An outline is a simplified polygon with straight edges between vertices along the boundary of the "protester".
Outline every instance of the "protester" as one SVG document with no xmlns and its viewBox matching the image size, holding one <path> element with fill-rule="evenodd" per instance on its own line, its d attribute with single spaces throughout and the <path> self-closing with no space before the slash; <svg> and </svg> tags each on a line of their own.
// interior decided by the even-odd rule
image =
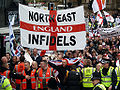
<svg viewBox="0 0 120 90">
<path fill-rule="evenodd" d="M 58 90 L 57 83 L 56 79 L 53 77 L 51 77 L 48 82 L 48 90 Z"/>
<path fill-rule="evenodd" d="M 70 71 L 70 66 L 67 65 L 67 60 L 65 59 L 62 60 L 62 65 L 61 66 L 57 66 L 49 61 L 48 60 L 48 64 L 59 72 L 58 77 L 60 81 L 61 86 L 62 84 L 61 88 L 64 89 L 65 82 L 64 82 L 66 74 L 66 70 Z M 76 65 L 80 64 L 79 63 L 79 61 L 74 64 Z"/>
<path fill-rule="evenodd" d="M 43 60 L 40 64 L 41 67 L 39 68 L 37 72 L 38 76 L 38 79 L 40 83 L 40 88 L 37 89 L 39 90 L 47 90 L 48 88 L 48 83 L 49 79 L 53 76 L 53 68 L 49 68 L 48 65 L 48 64 L 47 60 Z"/>
<path fill-rule="evenodd" d="M 8 60 L 8 63 L 9 65 L 11 60 L 10 53 L 6 53 L 6 56 Z"/>
<path fill-rule="evenodd" d="M 15 66 L 14 72 L 15 72 L 20 75 L 23 75 L 23 71 L 25 70 L 24 60 L 25 60 L 24 56 L 21 56 L 20 58 L 20 62 L 16 65 Z M 19 89 L 21 88 L 21 79 L 16 79 L 16 89 L 20 90 Z"/>
<path fill-rule="evenodd" d="M 38 65 L 36 61 L 33 61 L 32 64 L 32 69 L 38 70 L 36 69 L 38 69 Z"/>
<path fill-rule="evenodd" d="M 31 56 L 32 60 L 37 62 L 38 64 L 39 67 L 41 60 L 42 62 L 42 58 L 38 53 L 38 51 L 35 47 L 33 50 L 33 54 Z"/>
<path fill-rule="evenodd" d="M 31 62 L 27 61 L 25 63 L 25 71 L 23 75 L 26 76 L 26 79 L 23 79 L 22 82 L 22 89 L 25 90 L 33 90 L 37 89 L 37 83 L 36 79 L 37 81 L 36 74 L 36 70 L 34 68 L 33 71 L 30 67 L 30 63 Z"/>
<path fill-rule="evenodd" d="M 10 62 L 10 63 L 9 67 L 10 65 L 10 70 L 13 71 L 15 67 L 15 65 L 19 64 L 18 63 L 17 58 L 17 56 L 13 56 Z"/>
<path fill-rule="evenodd" d="M 115 26 L 120 25 L 120 18 L 119 14 L 114 14 L 114 22 L 107 21 L 107 17 L 102 13 L 103 18 L 103 22 L 99 26 L 99 21 L 97 21 L 97 18 L 94 13 L 88 12 L 90 14 L 86 14 L 87 20 L 89 22 L 85 24 L 87 25 L 88 23 L 88 30 L 86 30 L 86 45 L 84 49 L 82 50 L 75 50 L 71 51 L 69 50 L 57 51 L 53 51 L 53 53 L 49 53 L 49 57 L 45 55 L 45 56 L 38 53 L 38 49 L 34 48 L 35 49 L 27 48 L 26 48 L 33 61 L 31 67 L 29 61 L 23 61 L 25 60 L 24 55 L 24 50 L 21 51 L 21 56 L 14 55 L 11 58 L 9 52 L 8 54 L 7 52 L 5 57 L 4 55 L 0 61 L 0 69 L 1 67 L 0 73 L 5 76 L 9 79 L 13 81 L 15 78 L 16 80 L 16 90 L 24 89 L 32 90 L 36 89 L 41 90 L 57 90 L 58 88 L 62 90 L 75 90 L 73 89 L 80 90 L 86 90 L 84 89 L 93 90 L 109 90 L 107 89 L 111 90 L 120 89 L 120 39 L 120 35 L 118 36 L 107 37 L 105 38 L 100 36 L 98 29 L 101 28 L 110 28 Z M 76 62 L 72 65 L 72 68 L 68 63 L 68 59 L 69 61 L 73 59 L 75 59 L 73 58 L 81 59 L 80 61 Z M 60 60 L 59 64 L 61 63 L 63 64 L 59 65 L 56 64 Z M 56 63 L 51 63 L 52 60 L 56 62 Z M 91 75 L 93 75 L 92 80 L 91 82 Z M 46 51 L 43 53 L 46 54 Z M 108 58 L 105 57 L 110 57 Z"/>
</svg>

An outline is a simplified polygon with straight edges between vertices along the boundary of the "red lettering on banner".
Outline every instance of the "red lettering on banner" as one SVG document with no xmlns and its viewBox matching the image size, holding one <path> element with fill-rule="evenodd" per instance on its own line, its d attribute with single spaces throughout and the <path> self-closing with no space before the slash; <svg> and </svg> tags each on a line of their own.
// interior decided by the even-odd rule
<svg viewBox="0 0 120 90">
<path fill-rule="evenodd" d="M 37 32 L 45 32 L 49 33 L 53 32 L 60 33 L 64 33 L 77 32 L 85 31 L 85 24 L 69 25 L 63 25 L 57 26 L 55 30 L 54 31 L 52 26 L 51 28 L 48 24 L 48 26 L 46 25 L 38 25 L 26 23 L 22 21 L 20 21 L 20 28 L 24 29 L 25 30 Z"/>
</svg>

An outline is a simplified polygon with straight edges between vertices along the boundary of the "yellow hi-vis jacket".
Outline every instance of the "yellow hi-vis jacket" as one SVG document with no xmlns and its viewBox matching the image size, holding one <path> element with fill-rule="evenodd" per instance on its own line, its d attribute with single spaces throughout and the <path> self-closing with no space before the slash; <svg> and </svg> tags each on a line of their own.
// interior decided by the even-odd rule
<svg viewBox="0 0 120 90">
<path fill-rule="evenodd" d="M 99 87 L 101 90 L 106 90 L 105 86 L 102 84 L 98 84 L 92 89 L 95 90 L 95 88 Z"/>
<path fill-rule="evenodd" d="M 120 81 L 120 66 L 118 67 L 115 68 L 115 69 L 117 76 L 117 83 L 116 85 L 117 87 Z"/>
<path fill-rule="evenodd" d="M 101 83 L 106 87 L 110 87 L 110 86 L 112 83 L 112 73 L 114 68 L 110 66 L 106 76 L 105 77 L 102 73 L 102 71 L 103 67 L 101 70 L 101 81 L 102 79 Z"/>
<path fill-rule="evenodd" d="M 93 87 L 92 81 L 91 80 L 91 76 L 94 71 L 95 73 L 95 68 L 91 67 L 86 67 L 81 70 L 81 71 L 83 75 L 83 80 L 82 81 L 83 87 L 85 87 L 89 88 Z"/>
<path fill-rule="evenodd" d="M 0 90 L 12 90 L 12 86 L 10 84 L 9 79 L 8 79 L 4 76 L 0 75 L 2 78 L 0 78 Z"/>
</svg>

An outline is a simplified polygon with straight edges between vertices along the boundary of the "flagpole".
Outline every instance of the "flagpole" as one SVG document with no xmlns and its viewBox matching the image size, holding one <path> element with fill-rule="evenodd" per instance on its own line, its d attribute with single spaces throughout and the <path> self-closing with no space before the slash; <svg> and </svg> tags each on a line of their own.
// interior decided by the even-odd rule
<svg viewBox="0 0 120 90">
<path fill-rule="evenodd" d="M 34 0 L 34 7 L 36 7 L 36 0 Z"/>
</svg>

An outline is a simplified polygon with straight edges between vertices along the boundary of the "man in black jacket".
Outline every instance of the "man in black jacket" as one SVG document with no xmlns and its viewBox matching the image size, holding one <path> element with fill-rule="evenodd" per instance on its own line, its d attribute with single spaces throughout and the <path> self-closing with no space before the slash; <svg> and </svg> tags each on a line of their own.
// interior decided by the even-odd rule
<svg viewBox="0 0 120 90">
<path fill-rule="evenodd" d="M 36 48 L 33 49 L 33 54 L 31 56 L 32 60 L 37 62 L 38 64 L 39 67 L 41 60 L 42 62 L 42 58 L 38 53 L 38 52 Z"/>
<path fill-rule="evenodd" d="M 59 72 L 58 77 L 60 81 L 60 83 L 62 86 L 63 89 L 65 87 L 63 87 L 65 84 L 65 82 L 64 82 L 66 74 L 66 70 L 70 71 L 70 66 L 67 65 L 67 62 L 64 58 L 62 61 L 62 65 L 61 66 L 57 66 L 49 61 L 48 60 L 48 64 Z M 79 64 L 79 61 L 78 61 L 74 64 L 77 65 Z"/>
</svg>

